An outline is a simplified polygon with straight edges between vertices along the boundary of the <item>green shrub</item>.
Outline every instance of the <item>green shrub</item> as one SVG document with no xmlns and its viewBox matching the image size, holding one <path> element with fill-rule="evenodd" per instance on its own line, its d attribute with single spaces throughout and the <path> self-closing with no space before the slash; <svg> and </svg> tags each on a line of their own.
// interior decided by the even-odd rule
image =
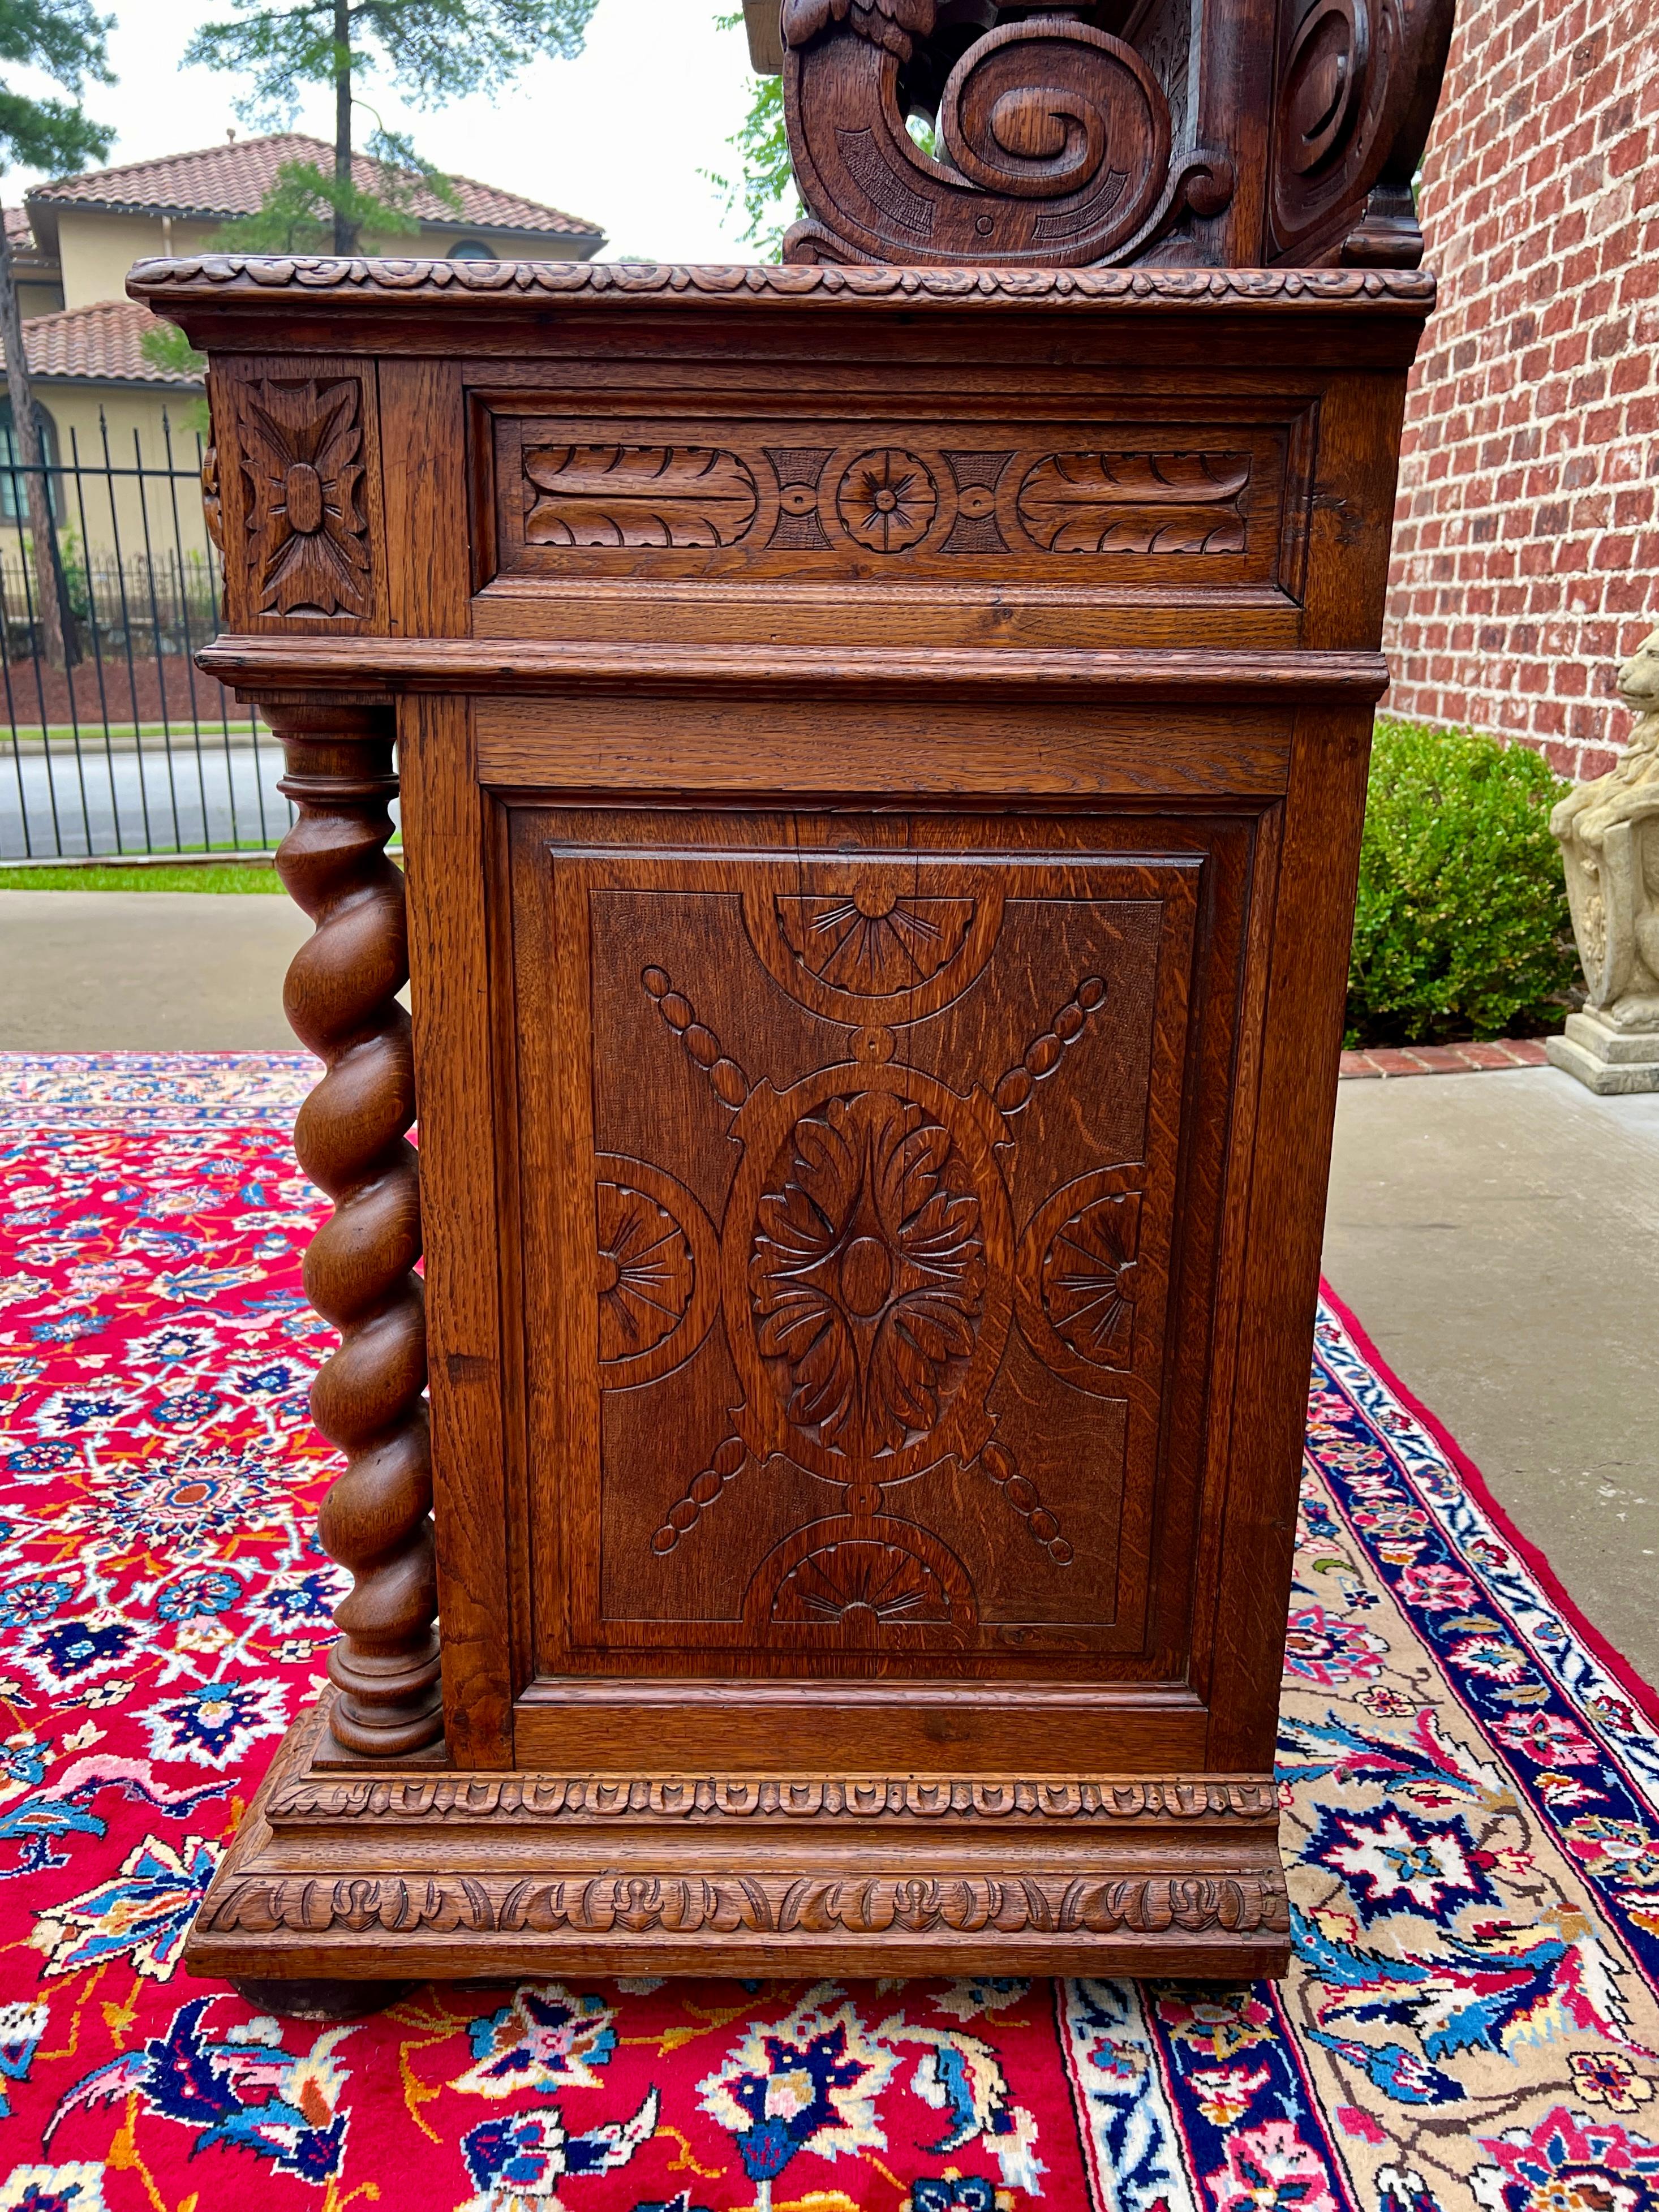
<svg viewBox="0 0 1659 2212">
<path fill-rule="evenodd" d="M 1547 828 L 1551 807 L 1568 786 L 1533 749 L 1468 732 L 1379 720 L 1371 762 L 1347 1003 L 1348 1044 L 1404 1044 L 1498 1036 L 1559 1026 L 1579 978 L 1559 849 Z"/>
</svg>

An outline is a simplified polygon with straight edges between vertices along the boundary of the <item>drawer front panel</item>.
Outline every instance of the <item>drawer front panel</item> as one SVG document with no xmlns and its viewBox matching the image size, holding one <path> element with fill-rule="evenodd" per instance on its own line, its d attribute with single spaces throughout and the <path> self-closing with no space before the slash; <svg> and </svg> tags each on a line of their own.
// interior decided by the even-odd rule
<svg viewBox="0 0 1659 2212">
<path fill-rule="evenodd" d="M 1208 857 L 1190 831 L 1161 849 L 1156 824 L 709 811 L 672 817 L 514 810 L 512 869 L 525 1251 L 528 1492 L 539 1673 L 890 1674 L 1095 1672 L 1109 1654 L 1146 1674 L 1170 1339 L 1168 1315 L 1183 1192 L 1182 1129 Z"/>
<path fill-rule="evenodd" d="M 1313 440 L 1309 416 L 1288 406 L 1277 420 L 1148 419 L 1024 421 L 886 417 L 879 404 L 849 433 L 844 407 L 833 420 L 765 415 L 718 418 L 514 411 L 492 417 L 497 574 L 505 576 L 805 579 L 841 574 L 889 581 L 1192 587 L 1273 584 L 1299 598 Z"/>
</svg>

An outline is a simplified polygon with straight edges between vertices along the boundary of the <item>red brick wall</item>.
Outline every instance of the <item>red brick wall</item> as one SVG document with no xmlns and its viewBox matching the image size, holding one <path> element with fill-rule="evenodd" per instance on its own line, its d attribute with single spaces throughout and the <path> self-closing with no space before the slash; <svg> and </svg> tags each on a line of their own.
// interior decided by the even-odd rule
<svg viewBox="0 0 1659 2212">
<path fill-rule="evenodd" d="M 1564 773 L 1595 775 L 1610 765 L 1629 722 L 1611 693 L 1613 669 L 1659 618 L 1659 0 L 1462 0 L 1419 198 L 1428 254 L 1443 289 L 1411 385 L 1396 522 L 1388 647 L 1395 678 L 1385 710 L 1434 723 L 1464 723 L 1539 746 Z"/>
</svg>

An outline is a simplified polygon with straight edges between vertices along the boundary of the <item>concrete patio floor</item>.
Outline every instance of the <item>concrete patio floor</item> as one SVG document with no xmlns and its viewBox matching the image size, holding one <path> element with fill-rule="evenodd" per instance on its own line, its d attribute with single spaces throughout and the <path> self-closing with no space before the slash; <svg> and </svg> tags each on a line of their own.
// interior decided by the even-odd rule
<svg viewBox="0 0 1659 2212">
<path fill-rule="evenodd" d="M 1659 1096 L 1598 1100 L 1553 1068 L 1343 1084 L 1325 1243 L 1327 1272 L 1397 1372 L 1456 1436 L 1522 1530 L 1543 1549 L 1587 1615 L 1650 1681 L 1659 1679 Z M 310 925 L 285 899 L 181 894 L 0 893 L 0 1049 L 279 1049 L 293 1043 L 280 1007 L 283 970 Z"/>
<path fill-rule="evenodd" d="M 1326 1274 L 1402 1380 L 1450 1429 L 1524 1534 L 1542 1548 L 1583 1611 L 1650 1682 L 1659 1682 L 1659 1094 L 1598 1100 L 1564 1073 L 1550 1069 L 1343 1084 L 1324 1243 Z"/>
<path fill-rule="evenodd" d="M 307 918 L 286 897 L 273 895 L 0 890 L 0 1049 L 28 1051 L 291 1049 L 296 1042 L 283 1012 L 282 978 L 293 952 L 312 930 Z"/>
</svg>

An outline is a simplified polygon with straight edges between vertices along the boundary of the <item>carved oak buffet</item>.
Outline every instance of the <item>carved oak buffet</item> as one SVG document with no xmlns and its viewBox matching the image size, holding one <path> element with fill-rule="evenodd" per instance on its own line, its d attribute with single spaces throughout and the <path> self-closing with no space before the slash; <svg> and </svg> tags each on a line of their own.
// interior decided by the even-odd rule
<svg viewBox="0 0 1659 2212">
<path fill-rule="evenodd" d="M 295 1725 L 196 1923 L 195 1972 L 332 1981 L 560 1971 L 1278 1972 L 1288 1952 L 1271 1765 L 1322 1212 L 1403 386 L 1433 286 L 1402 269 L 960 270 L 823 265 L 729 271 L 208 259 L 144 265 L 131 286 L 210 351 L 227 631 L 204 658 L 281 733 L 297 818 L 280 866 L 317 927 L 287 990 L 294 1026 L 329 1065 L 295 1131 L 301 1160 L 337 1207 L 307 1255 L 307 1289 L 344 1340 L 317 1382 L 316 1419 L 346 1456 L 321 1533 L 351 1575 L 329 1703 Z M 383 851 L 399 792 L 408 890 Z"/>
</svg>

